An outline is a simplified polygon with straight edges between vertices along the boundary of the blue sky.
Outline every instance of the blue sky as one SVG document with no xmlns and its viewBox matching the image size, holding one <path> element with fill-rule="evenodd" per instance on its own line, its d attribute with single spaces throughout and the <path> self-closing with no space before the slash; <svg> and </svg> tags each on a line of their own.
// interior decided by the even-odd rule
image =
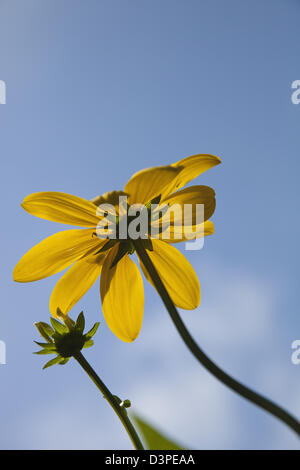
<svg viewBox="0 0 300 470">
<path fill-rule="evenodd" d="M 76 364 L 41 371 L 42 360 L 32 354 L 37 336 L 32 322 L 47 319 L 49 295 L 60 275 L 36 283 L 20 285 L 12 282 L 12 269 L 21 256 L 35 243 L 65 226 L 34 218 L 23 211 L 19 205 L 27 194 L 39 191 L 61 191 L 89 198 L 113 189 L 121 189 L 132 174 L 141 168 L 170 163 L 197 152 L 219 155 L 224 163 L 199 177 L 197 183 L 213 186 L 217 195 L 217 207 L 214 217 L 216 231 L 199 252 L 184 252 L 195 268 L 202 287 L 202 303 L 196 311 L 182 311 L 183 319 L 207 353 L 224 369 L 300 416 L 299 393 L 299 367 L 291 364 L 291 342 L 300 338 L 298 306 L 299 225 L 298 202 L 300 106 L 291 103 L 291 83 L 299 78 L 299 23 L 300 3 L 296 0 L 188 0 L 112 0 L 51 0 L 0 0 L 0 77 L 7 85 L 7 105 L 0 105 L 0 124 L 2 233 L 0 338 L 7 345 L 7 365 L 1 365 L 0 448 L 131 448 L 116 418 Z M 291 432 L 271 417 L 231 393 L 201 369 L 181 343 L 155 291 L 145 283 L 145 316 L 142 332 L 134 344 L 121 343 L 104 324 L 97 284 L 71 312 L 74 317 L 83 309 L 89 322 L 102 321 L 95 348 L 87 352 L 87 357 L 113 392 L 131 399 L 135 410 L 192 448 L 297 448 L 298 442 Z"/>
</svg>

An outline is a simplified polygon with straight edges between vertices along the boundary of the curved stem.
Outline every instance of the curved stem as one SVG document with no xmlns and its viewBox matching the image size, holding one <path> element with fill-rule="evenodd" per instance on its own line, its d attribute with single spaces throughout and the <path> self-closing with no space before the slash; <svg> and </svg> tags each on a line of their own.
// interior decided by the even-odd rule
<svg viewBox="0 0 300 470">
<path fill-rule="evenodd" d="M 260 395 L 239 382 L 226 373 L 211 360 L 200 348 L 194 340 L 185 326 L 160 277 L 140 240 L 136 240 L 134 243 L 137 253 L 148 272 L 151 279 L 171 317 L 174 324 L 182 339 L 191 352 L 201 364 L 219 380 L 237 393 L 265 410 L 282 421 L 300 436 L 300 423 L 293 416 L 270 400 Z"/>
<path fill-rule="evenodd" d="M 92 380 L 116 413 L 121 421 L 129 436 L 136 450 L 144 450 L 143 446 L 135 429 L 128 416 L 125 408 L 121 407 L 116 398 L 112 394 L 81 353 L 77 353 L 74 357 L 80 365 Z"/>
</svg>

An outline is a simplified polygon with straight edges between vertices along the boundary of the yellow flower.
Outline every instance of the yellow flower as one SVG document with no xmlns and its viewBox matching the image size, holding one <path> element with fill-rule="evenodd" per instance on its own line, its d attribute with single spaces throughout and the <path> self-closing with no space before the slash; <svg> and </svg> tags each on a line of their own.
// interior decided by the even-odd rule
<svg viewBox="0 0 300 470">
<path fill-rule="evenodd" d="M 29 282 L 39 280 L 61 271 L 71 266 L 55 286 L 50 299 L 50 312 L 56 318 L 61 310 L 65 316 L 90 288 L 101 274 L 100 285 L 103 313 L 109 327 L 122 341 L 131 342 L 138 336 L 142 324 L 144 301 L 143 281 L 138 267 L 130 258 L 134 245 L 128 240 L 117 239 L 113 240 L 100 239 L 96 232 L 97 226 L 103 217 L 96 207 L 103 203 L 111 203 L 119 215 L 118 200 L 119 195 L 128 195 L 128 207 L 137 204 L 143 204 L 149 207 L 156 201 L 165 205 L 204 204 L 203 235 L 211 235 L 214 230 L 213 223 L 209 220 L 215 209 L 215 192 L 207 186 L 193 186 L 180 190 L 183 186 L 203 172 L 220 163 L 220 159 L 215 156 L 202 154 L 185 158 L 171 165 L 145 169 L 133 175 L 126 185 L 123 191 L 112 191 L 89 201 L 69 194 L 54 192 L 44 192 L 31 194 L 24 199 L 22 206 L 27 212 L 40 218 L 84 228 L 67 230 L 52 235 L 35 246 L 25 254 L 16 266 L 13 273 L 14 280 L 18 282 Z M 186 240 L 186 230 L 179 239 L 176 230 L 176 223 L 172 220 L 169 238 L 161 238 L 162 233 L 145 245 L 147 252 L 159 274 L 174 304 L 182 309 L 194 309 L 200 304 L 200 288 L 198 279 L 192 267 L 185 257 L 170 243 Z M 195 230 L 195 221 L 193 213 L 187 232 Z M 147 279 L 151 282 L 148 274 L 140 260 L 141 267 Z M 163 220 L 160 216 L 158 224 Z"/>
</svg>

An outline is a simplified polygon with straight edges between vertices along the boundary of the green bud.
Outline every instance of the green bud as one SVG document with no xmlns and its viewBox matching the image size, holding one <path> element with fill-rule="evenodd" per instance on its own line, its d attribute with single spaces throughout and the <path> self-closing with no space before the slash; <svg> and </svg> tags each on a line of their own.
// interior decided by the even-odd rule
<svg viewBox="0 0 300 470">
<path fill-rule="evenodd" d="M 66 333 L 60 334 L 55 334 L 55 343 L 57 352 L 63 357 L 66 358 L 73 356 L 79 353 L 84 346 L 85 342 L 85 339 L 81 332 L 74 328 Z"/>
<path fill-rule="evenodd" d="M 40 355 L 49 354 L 56 354 L 57 356 L 45 364 L 44 369 L 56 364 L 65 365 L 70 358 L 77 355 L 84 348 L 90 347 L 94 344 L 92 338 L 98 329 L 99 323 L 95 323 L 93 327 L 85 334 L 83 332 L 85 325 L 85 320 L 83 312 L 81 312 L 78 317 L 76 323 L 72 319 L 65 315 L 63 318 L 64 324 L 53 318 L 50 319 L 53 329 L 47 323 L 39 322 L 34 324 L 43 338 L 46 339 L 47 343 L 34 342 L 43 349 L 35 353 Z"/>
<path fill-rule="evenodd" d="M 125 399 L 127 400 L 124 400 L 120 406 L 124 406 L 122 407 L 127 408 L 131 407 L 131 401 L 129 399 Z"/>
</svg>

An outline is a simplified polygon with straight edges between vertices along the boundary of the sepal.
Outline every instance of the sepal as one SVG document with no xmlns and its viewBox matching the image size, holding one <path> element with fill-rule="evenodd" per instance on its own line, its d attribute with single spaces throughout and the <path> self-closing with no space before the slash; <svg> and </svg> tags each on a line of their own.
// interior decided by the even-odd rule
<svg viewBox="0 0 300 470">
<path fill-rule="evenodd" d="M 34 342 L 43 349 L 34 353 L 39 355 L 54 354 L 57 356 L 46 363 L 43 368 L 44 369 L 56 364 L 64 365 L 68 362 L 70 358 L 79 354 L 82 349 L 91 347 L 95 343 L 92 339 L 96 333 L 99 326 L 99 322 L 95 323 L 91 329 L 84 335 L 85 319 L 82 311 L 75 322 L 70 318 L 61 314 L 61 312 L 58 312 L 58 316 L 63 319 L 63 323 L 54 318 L 50 318 L 51 326 L 44 322 L 34 323 L 41 336 L 48 342 Z"/>
</svg>

